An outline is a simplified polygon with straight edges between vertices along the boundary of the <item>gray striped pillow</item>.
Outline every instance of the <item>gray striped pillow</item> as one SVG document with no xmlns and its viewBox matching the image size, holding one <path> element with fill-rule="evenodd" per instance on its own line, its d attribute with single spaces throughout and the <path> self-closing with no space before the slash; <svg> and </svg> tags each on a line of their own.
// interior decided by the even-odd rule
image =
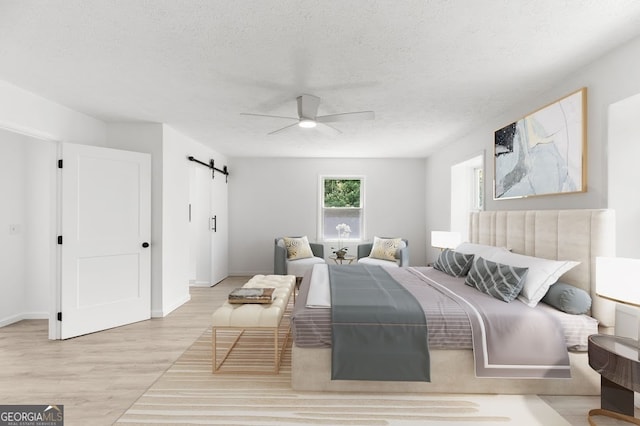
<svg viewBox="0 0 640 426">
<path fill-rule="evenodd" d="M 448 249 L 444 249 L 434 264 L 434 268 L 454 277 L 460 277 L 467 274 L 475 256 L 472 254 L 465 254 Z"/>
<path fill-rule="evenodd" d="M 485 259 L 481 257 L 477 257 L 473 263 L 465 280 L 466 284 L 507 303 L 515 299 L 523 288 L 528 270 L 528 268 L 513 267 L 509 265 L 496 263 Z"/>
</svg>

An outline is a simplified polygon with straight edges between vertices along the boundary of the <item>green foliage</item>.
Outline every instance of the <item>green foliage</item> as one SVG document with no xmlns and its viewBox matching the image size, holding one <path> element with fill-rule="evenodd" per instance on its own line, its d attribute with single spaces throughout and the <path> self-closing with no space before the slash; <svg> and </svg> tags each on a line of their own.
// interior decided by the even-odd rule
<svg viewBox="0 0 640 426">
<path fill-rule="evenodd" d="M 358 179 L 325 179 L 324 184 L 324 207 L 360 207 L 360 191 L 361 181 Z"/>
</svg>

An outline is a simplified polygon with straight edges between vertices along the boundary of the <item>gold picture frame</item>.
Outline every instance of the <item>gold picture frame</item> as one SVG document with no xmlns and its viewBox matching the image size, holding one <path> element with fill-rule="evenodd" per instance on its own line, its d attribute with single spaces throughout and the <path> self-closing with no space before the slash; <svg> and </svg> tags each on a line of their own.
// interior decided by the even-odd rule
<svg viewBox="0 0 640 426">
<path fill-rule="evenodd" d="M 587 122 L 587 87 L 578 90 L 494 132 L 494 200 L 521 198 L 537 196 L 586 192 Z"/>
</svg>

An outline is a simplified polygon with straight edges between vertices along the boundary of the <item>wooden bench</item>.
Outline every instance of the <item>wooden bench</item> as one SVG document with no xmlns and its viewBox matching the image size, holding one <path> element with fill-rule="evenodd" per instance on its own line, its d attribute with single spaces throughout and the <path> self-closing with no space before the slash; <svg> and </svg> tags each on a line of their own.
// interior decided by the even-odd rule
<svg viewBox="0 0 640 426">
<path fill-rule="evenodd" d="M 255 275 L 242 287 L 275 287 L 273 302 L 268 304 L 233 304 L 226 302 L 213 313 L 212 318 L 212 373 L 244 373 L 248 371 L 227 369 L 221 370 L 222 365 L 228 357 L 246 330 L 268 331 L 273 333 L 274 343 L 274 374 L 278 374 L 282 355 L 287 343 L 290 333 L 290 326 L 287 331 L 280 350 L 279 345 L 279 328 L 292 292 L 295 298 L 295 275 Z M 218 331 L 238 331 L 239 333 L 219 362 L 217 358 Z"/>
</svg>

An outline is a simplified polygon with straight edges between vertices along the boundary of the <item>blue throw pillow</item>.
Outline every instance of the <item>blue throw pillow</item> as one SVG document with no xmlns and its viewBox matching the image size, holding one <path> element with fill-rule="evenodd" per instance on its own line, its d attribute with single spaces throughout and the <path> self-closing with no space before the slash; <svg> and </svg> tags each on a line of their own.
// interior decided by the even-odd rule
<svg viewBox="0 0 640 426">
<path fill-rule="evenodd" d="M 523 288 L 527 274 L 529 268 L 521 268 L 503 264 L 496 263 L 485 259 L 481 257 L 478 257 L 474 260 L 464 283 L 498 299 L 508 303 L 514 300 Z"/>
<path fill-rule="evenodd" d="M 454 277 L 466 276 L 473 261 L 474 255 L 472 254 L 464 254 L 446 248 L 439 256 L 434 264 L 434 268 Z"/>
<path fill-rule="evenodd" d="M 584 314 L 588 312 L 591 306 L 592 302 L 591 296 L 584 290 L 563 282 L 557 282 L 551 286 L 542 301 L 555 308 L 564 312 L 575 315 Z"/>
</svg>

